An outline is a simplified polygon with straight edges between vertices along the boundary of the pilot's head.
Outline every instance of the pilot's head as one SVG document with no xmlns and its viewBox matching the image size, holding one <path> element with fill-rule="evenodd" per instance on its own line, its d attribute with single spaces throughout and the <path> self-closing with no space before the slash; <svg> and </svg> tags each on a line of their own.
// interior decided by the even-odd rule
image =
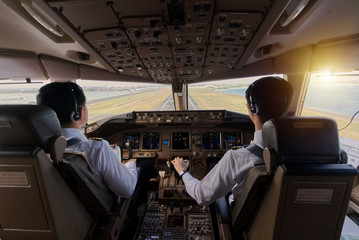
<svg viewBox="0 0 359 240">
<path fill-rule="evenodd" d="M 287 112 L 291 103 L 293 96 L 293 88 L 288 82 L 283 79 L 279 77 L 273 77 L 271 76 L 258 79 L 250 85 L 246 91 L 246 98 L 248 106 L 250 112 L 259 116 L 261 123 L 263 123 L 272 118 L 276 118 L 284 116 Z"/>
<path fill-rule="evenodd" d="M 86 111 L 86 98 L 83 91 L 81 87 L 75 83 L 71 82 L 54 82 L 41 87 L 37 96 L 37 104 L 47 106 L 51 108 L 55 111 L 62 126 L 76 122 L 82 120 L 86 123 L 87 121 L 87 111 L 84 117 L 84 111 Z"/>
</svg>

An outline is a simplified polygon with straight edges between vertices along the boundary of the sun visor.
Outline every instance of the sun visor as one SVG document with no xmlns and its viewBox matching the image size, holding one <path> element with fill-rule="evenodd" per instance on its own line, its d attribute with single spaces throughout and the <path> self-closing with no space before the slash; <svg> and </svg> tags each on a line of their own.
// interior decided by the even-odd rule
<svg viewBox="0 0 359 240">
<path fill-rule="evenodd" d="M 89 80 L 97 80 L 118 81 L 122 81 L 141 82 L 148 82 L 153 83 L 152 79 L 138 77 L 134 76 L 113 73 L 103 69 L 92 67 L 84 65 L 79 65 L 79 71 L 80 75 L 79 77 L 80 79 Z"/>
<path fill-rule="evenodd" d="M 39 58 L 45 69 L 47 73 L 49 78 L 53 81 L 64 81 L 75 80 L 79 78 L 77 63 L 72 62 L 53 57 L 45 55 L 39 55 Z"/>
<path fill-rule="evenodd" d="M 315 53 L 312 67 L 312 71 L 323 71 L 329 69 L 333 71 L 350 71 L 357 68 L 359 59 L 358 60 L 359 51 L 358 47 L 359 43 L 359 35 L 351 37 L 320 42 L 317 47 Z"/>
<path fill-rule="evenodd" d="M 0 50 L 0 79 L 9 79 L 24 78 L 47 79 L 41 67 L 40 63 L 36 54 L 31 52 L 5 51 Z"/>
</svg>

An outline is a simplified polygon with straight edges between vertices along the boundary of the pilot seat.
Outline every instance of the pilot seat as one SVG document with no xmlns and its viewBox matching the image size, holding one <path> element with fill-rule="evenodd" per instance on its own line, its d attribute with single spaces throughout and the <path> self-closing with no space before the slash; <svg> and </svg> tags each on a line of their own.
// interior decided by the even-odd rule
<svg viewBox="0 0 359 240">
<path fill-rule="evenodd" d="M 357 170 L 353 166 L 346 164 L 346 153 L 340 150 L 337 126 L 335 121 L 329 118 L 319 117 L 289 117 L 269 120 L 264 124 L 262 132 L 264 145 L 263 158 L 266 165 L 253 167 L 250 171 L 243 191 L 238 195 L 230 208 L 228 225 L 231 232 L 231 239 L 261 240 L 265 239 L 316 240 L 340 239 L 341 232 Z M 226 226 L 226 217 L 222 222 Z"/>
<path fill-rule="evenodd" d="M 61 135 L 61 127 L 55 112 L 48 107 L 33 105 L 0 105 L 0 206 L 0 238 L 9 240 L 14 239 L 57 239 L 62 240 L 95 239 L 117 239 L 123 222 L 126 216 L 129 199 L 116 199 L 110 204 L 114 196 L 97 198 L 96 194 L 107 191 L 103 188 L 94 192 L 93 187 L 102 184 L 95 181 L 95 177 L 90 174 L 85 162 L 80 155 L 64 154 L 67 143 L 66 139 Z"/>
</svg>

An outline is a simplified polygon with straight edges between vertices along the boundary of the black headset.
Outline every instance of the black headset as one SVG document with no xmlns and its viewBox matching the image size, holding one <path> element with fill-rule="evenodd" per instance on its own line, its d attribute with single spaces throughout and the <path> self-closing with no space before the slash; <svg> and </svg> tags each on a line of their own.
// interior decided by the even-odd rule
<svg viewBox="0 0 359 240">
<path fill-rule="evenodd" d="M 253 100 L 252 94 L 253 88 L 257 81 L 256 81 L 250 85 L 246 91 L 246 96 L 245 94 L 248 103 L 250 107 L 250 111 L 254 114 L 258 114 L 260 110 L 258 106 Z M 273 78 L 277 79 L 282 82 L 282 81 L 286 81 L 282 78 L 277 76 L 271 76 L 271 78 Z M 259 80 L 261 80 L 260 78 Z M 287 101 L 286 99 L 285 101 Z"/>
<path fill-rule="evenodd" d="M 248 88 L 246 91 L 246 98 L 248 103 L 250 107 L 250 111 L 254 114 L 258 114 L 259 113 L 259 109 L 257 105 L 253 100 L 252 95 L 252 89 L 254 85 L 254 83 L 252 83 Z"/>
<path fill-rule="evenodd" d="M 69 85 L 71 84 L 66 84 L 68 85 L 73 97 L 74 103 L 74 112 L 73 110 L 70 116 L 70 118 L 72 121 L 76 121 L 80 119 L 80 113 L 78 111 L 78 104 L 75 96 L 74 89 Z"/>
</svg>

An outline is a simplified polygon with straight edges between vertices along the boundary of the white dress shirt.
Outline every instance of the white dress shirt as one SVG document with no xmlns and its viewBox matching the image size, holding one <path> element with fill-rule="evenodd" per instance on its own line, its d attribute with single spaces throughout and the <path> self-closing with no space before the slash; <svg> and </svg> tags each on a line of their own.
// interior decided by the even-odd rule
<svg viewBox="0 0 359 240">
<path fill-rule="evenodd" d="M 87 159 L 93 170 L 96 177 L 103 181 L 117 196 L 127 198 L 131 196 L 136 186 L 137 178 L 136 163 L 132 161 L 125 164 L 121 163 L 120 159 L 116 155 L 107 141 L 103 140 L 100 141 L 87 139 L 80 129 L 72 128 L 63 128 L 62 133 L 66 138 L 68 140 L 74 138 L 80 139 L 81 141 L 67 148 L 76 152 L 83 152 L 87 157 Z"/>
<path fill-rule="evenodd" d="M 263 163 L 263 160 L 259 158 L 244 148 L 236 150 L 229 150 L 204 178 L 200 181 L 192 176 L 189 172 L 185 173 L 182 177 L 184 183 L 185 183 L 188 194 L 195 199 L 198 204 L 203 205 L 208 205 L 231 191 L 234 196 L 238 195 L 242 187 L 245 183 L 249 169 L 253 167 L 254 165 Z M 263 148 L 263 144 L 262 131 L 260 130 L 254 133 L 254 138 L 252 142 L 262 148 Z"/>
</svg>

